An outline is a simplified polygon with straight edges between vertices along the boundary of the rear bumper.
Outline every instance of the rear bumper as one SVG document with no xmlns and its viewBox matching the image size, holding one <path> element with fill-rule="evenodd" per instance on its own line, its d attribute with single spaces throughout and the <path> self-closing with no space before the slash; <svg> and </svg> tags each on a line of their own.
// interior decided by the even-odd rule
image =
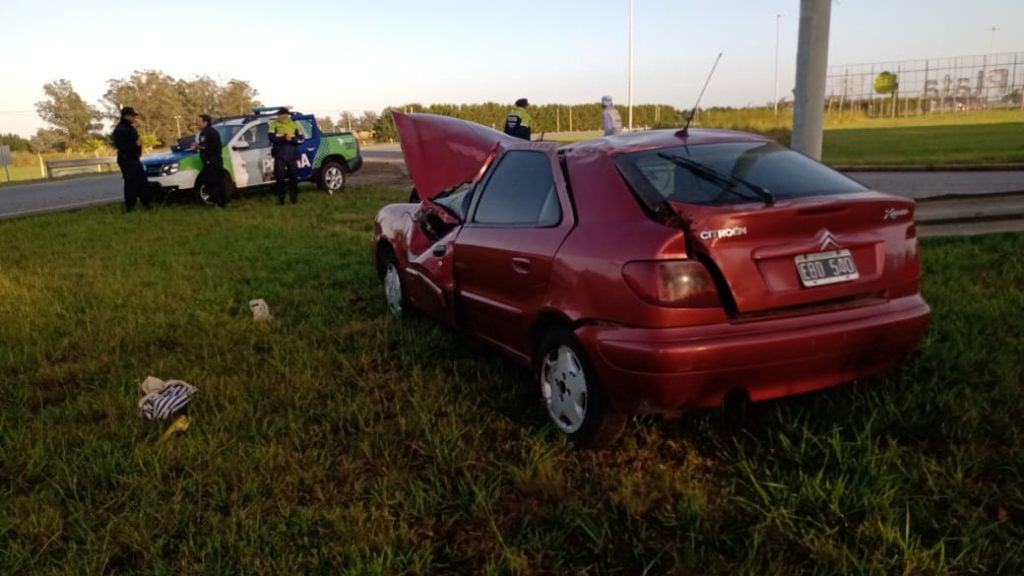
<svg viewBox="0 0 1024 576">
<path fill-rule="evenodd" d="M 789 318 L 695 327 L 659 329 L 583 326 L 576 333 L 590 353 L 591 360 L 615 411 L 671 413 L 692 407 L 719 406 L 728 392 L 743 388 L 755 402 L 826 388 L 882 372 L 914 351 L 930 320 L 930 308 L 919 295 L 854 309 Z"/>
<path fill-rule="evenodd" d="M 360 155 L 356 155 L 355 157 L 347 161 L 347 165 L 350 173 L 354 173 L 358 171 L 363 165 L 363 157 Z"/>
</svg>

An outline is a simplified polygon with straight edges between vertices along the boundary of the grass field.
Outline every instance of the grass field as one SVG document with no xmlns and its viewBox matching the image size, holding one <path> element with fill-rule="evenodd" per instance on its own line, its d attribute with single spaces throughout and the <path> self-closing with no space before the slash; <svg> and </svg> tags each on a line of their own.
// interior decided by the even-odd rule
<svg viewBox="0 0 1024 576">
<path fill-rule="evenodd" d="M 356 187 L 337 197 L 305 193 L 297 206 L 276 207 L 268 194 L 221 210 L 182 206 L 123 215 L 114 206 L 0 222 L 0 494 L 0 574 L 840 574 L 1024 574 L 1024 260 L 1024 234 L 925 241 L 925 293 L 936 314 L 921 354 L 884 377 L 817 394 L 760 405 L 739 425 L 717 412 L 693 414 L 674 422 L 642 417 L 631 424 L 617 450 L 578 453 L 546 425 L 521 368 L 424 320 L 398 322 L 387 315 L 371 263 L 369 239 L 375 209 L 406 194 L 399 188 Z M 136 415 L 137 385 L 148 374 L 187 380 L 201 389 L 190 409 L 193 428 L 162 443 L 160 426 Z M 275 320 L 254 324 L 246 305 L 251 298 L 266 298 Z"/>
<path fill-rule="evenodd" d="M 849 116 L 841 119 L 835 113 L 828 117 L 824 134 L 823 161 L 834 166 L 978 165 L 983 164 L 1024 163 L 1024 111 L 994 111 L 939 114 L 892 119 Z M 790 145 L 792 120 L 791 111 L 775 116 L 767 109 L 710 111 L 702 116 L 701 127 L 733 129 L 762 133 L 786 145 Z M 578 140 L 601 135 L 577 136 L 564 141 Z"/>
</svg>

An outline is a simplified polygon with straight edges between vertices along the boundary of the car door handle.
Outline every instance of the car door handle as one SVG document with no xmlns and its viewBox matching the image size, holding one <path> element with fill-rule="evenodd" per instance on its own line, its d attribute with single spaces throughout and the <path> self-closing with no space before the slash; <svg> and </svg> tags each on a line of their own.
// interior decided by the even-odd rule
<svg viewBox="0 0 1024 576">
<path fill-rule="evenodd" d="M 530 270 L 530 265 L 531 263 L 529 259 L 521 257 L 512 257 L 512 265 L 514 270 L 520 273 L 528 273 Z"/>
</svg>

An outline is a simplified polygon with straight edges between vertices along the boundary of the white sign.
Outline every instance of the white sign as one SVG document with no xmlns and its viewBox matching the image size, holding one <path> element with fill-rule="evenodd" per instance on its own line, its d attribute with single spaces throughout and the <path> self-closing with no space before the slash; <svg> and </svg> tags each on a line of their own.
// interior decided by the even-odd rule
<svg viewBox="0 0 1024 576">
<path fill-rule="evenodd" d="M 0 166 L 6 166 L 12 164 L 12 159 L 10 146 L 6 145 L 0 145 Z"/>
</svg>

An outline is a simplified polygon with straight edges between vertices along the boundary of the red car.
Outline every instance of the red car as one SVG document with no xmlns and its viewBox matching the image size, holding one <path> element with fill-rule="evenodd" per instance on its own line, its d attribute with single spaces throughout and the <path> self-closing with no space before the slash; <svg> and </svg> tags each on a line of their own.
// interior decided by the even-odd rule
<svg viewBox="0 0 1024 576">
<path fill-rule="evenodd" d="M 759 401 L 817 390 L 883 372 L 914 351 L 929 322 L 930 310 L 918 291 L 921 267 L 912 200 L 874 192 L 818 162 L 754 134 L 722 130 L 654 131 L 613 136 L 566 145 L 518 140 L 479 125 L 447 117 L 395 113 L 395 119 L 407 167 L 422 202 L 384 206 L 376 216 L 374 236 L 376 262 L 390 310 L 399 316 L 410 308 L 469 333 L 531 367 L 553 425 L 582 444 L 604 444 L 616 439 L 630 413 L 677 413 L 687 408 L 721 406 L 727 396 Z"/>
</svg>

